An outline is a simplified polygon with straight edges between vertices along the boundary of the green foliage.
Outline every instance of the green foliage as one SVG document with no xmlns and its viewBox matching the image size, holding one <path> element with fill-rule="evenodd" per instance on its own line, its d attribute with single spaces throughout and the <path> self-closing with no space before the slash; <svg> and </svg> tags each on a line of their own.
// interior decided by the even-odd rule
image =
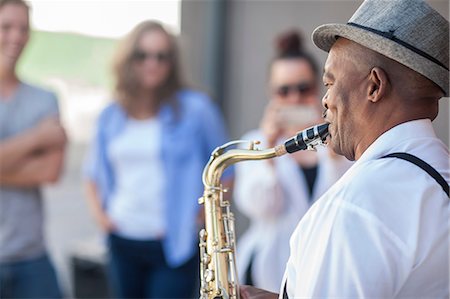
<svg viewBox="0 0 450 299">
<path fill-rule="evenodd" d="M 22 77 L 31 82 L 43 85 L 48 78 L 60 78 L 67 81 L 82 85 L 95 86 L 100 86 L 110 89 L 112 81 L 110 69 L 112 55 L 116 44 L 116 40 L 111 39 L 91 37 L 72 33 L 61 33 L 37 31 L 33 31 L 31 35 L 30 41 L 19 64 L 18 72 Z"/>
</svg>

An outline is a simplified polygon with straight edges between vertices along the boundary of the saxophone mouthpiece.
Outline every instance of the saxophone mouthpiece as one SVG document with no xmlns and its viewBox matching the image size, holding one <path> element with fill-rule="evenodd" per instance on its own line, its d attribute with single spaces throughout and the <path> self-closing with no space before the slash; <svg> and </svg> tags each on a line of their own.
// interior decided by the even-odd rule
<svg viewBox="0 0 450 299">
<path fill-rule="evenodd" d="M 328 129 L 330 123 L 324 123 L 311 127 L 299 132 L 298 134 L 285 142 L 284 145 L 288 153 L 292 153 L 296 152 L 300 150 L 314 150 L 319 145 L 324 144 L 326 139 L 329 134 Z"/>
</svg>

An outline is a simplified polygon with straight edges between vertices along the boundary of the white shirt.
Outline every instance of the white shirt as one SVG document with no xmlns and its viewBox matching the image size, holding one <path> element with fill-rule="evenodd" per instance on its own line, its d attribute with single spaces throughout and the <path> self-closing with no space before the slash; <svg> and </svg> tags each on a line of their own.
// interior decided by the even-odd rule
<svg viewBox="0 0 450 299">
<path fill-rule="evenodd" d="M 410 162 L 395 158 L 379 158 L 387 154 L 395 152 L 407 152 L 422 159 L 432 166 L 449 182 L 449 150 L 436 136 L 429 120 L 417 120 L 398 125 L 382 135 L 365 151 L 361 157 L 331 189 L 317 201 L 300 222 L 290 241 L 291 253 L 285 273 L 288 298 L 449 298 L 449 233 L 450 201 L 439 184 L 426 172 Z M 279 293 L 282 299 L 284 280 Z"/>
<path fill-rule="evenodd" d="M 236 164 L 235 188 L 234 199 L 239 210 L 250 219 L 250 227 L 239 239 L 237 243 L 237 261 L 239 277 L 243 284 L 251 257 L 253 257 L 252 268 L 252 278 L 255 286 L 261 288 L 275 292 L 279 289 L 289 255 L 289 239 L 300 219 L 310 207 L 310 195 L 306 180 L 297 163 L 289 154 L 270 161 L 275 164 L 271 166 L 268 161 L 247 161 Z M 331 158 L 326 147 L 318 148 L 318 164 L 317 174 L 312 193 L 311 199 L 314 200 L 320 197 L 350 166 L 351 162 L 342 157 Z M 246 140 L 258 140 L 262 142 L 258 148 L 266 148 L 264 136 L 258 131 L 252 131 L 242 137 Z"/>
<path fill-rule="evenodd" d="M 113 167 L 116 181 L 116 186 L 107 212 L 118 229 L 117 234 L 130 239 L 142 240 L 159 239 L 163 237 L 165 230 L 165 209 L 163 193 L 163 188 L 165 183 L 160 156 L 160 138 L 161 130 L 159 121 L 153 118 L 146 120 L 137 120 L 129 119 L 123 131 L 111 143 L 108 149 L 108 154 Z"/>
</svg>

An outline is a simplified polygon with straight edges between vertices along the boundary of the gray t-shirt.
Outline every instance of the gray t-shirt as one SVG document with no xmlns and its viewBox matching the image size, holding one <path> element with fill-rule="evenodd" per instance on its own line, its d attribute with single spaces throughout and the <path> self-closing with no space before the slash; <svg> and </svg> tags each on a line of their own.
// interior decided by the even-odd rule
<svg viewBox="0 0 450 299">
<path fill-rule="evenodd" d="M 41 191 L 40 188 L 24 188 L 4 187 L 0 186 L 0 262 L 20 261 L 40 256 L 45 252 L 45 246 L 43 230 L 43 211 Z M 11 98 L 5 99 L 0 97 L 0 140 L 6 139 L 23 132 L 33 127 L 46 117 L 58 114 L 58 106 L 56 96 L 52 93 L 25 83 L 21 83 L 16 91 Z M 0 157 L 0 159 L 7 159 L 7 157 Z"/>
</svg>

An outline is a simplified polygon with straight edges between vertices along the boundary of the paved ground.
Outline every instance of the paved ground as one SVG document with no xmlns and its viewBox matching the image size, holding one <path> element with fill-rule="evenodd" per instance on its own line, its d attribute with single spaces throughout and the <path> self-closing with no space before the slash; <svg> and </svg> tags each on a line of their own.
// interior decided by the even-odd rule
<svg viewBox="0 0 450 299">
<path fill-rule="evenodd" d="M 75 144 L 71 144 L 68 149 L 66 156 L 66 162 L 64 174 L 62 179 L 57 185 L 46 187 L 45 192 L 46 198 L 45 202 L 46 208 L 46 228 L 48 245 L 54 261 L 56 265 L 61 282 L 67 295 L 70 296 L 72 291 L 69 262 L 71 257 L 75 252 L 93 255 L 100 257 L 99 251 L 103 247 L 101 234 L 95 224 L 89 212 L 82 188 L 81 175 L 81 166 L 86 147 L 85 145 Z"/>
</svg>

